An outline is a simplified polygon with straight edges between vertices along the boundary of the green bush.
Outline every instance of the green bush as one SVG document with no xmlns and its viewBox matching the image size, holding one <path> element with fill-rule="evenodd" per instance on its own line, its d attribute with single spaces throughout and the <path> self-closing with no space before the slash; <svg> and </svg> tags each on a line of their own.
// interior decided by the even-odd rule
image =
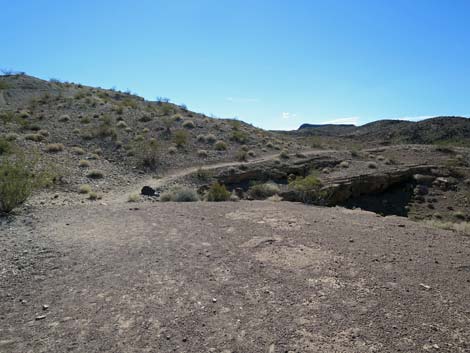
<svg viewBox="0 0 470 353">
<path fill-rule="evenodd" d="M 3 159 L 0 165 L 0 213 L 8 213 L 20 205 L 30 196 L 34 189 L 40 188 L 49 185 L 53 179 L 52 174 L 45 170 L 38 170 L 36 160 L 28 160 L 22 155 L 17 155 L 13 158 Z"/>
<path fill-rule="evenodd" d="M 12 146 L 11 144 L 6 138 L 0 137 L 0 155 L 8 154 L 12 152 Z"/>
<path fill-rule="evenodd" d="M 230 199 L 231 193 L 226 189 L 225 185 L 217 183 L 212 184 L 207 194 L 207 201 L 216 202 L 227 201 Z"/>
<path fill-rule="evenodd" d="M 316 175 L 312 174 L 309 175 L 305 177 L 298 177 L 293 180 L 289 183 L 289 186 L 293 187 L 295 190 L 300 191 L 308 191 L 314 189 L 318 189 L 322 184 L 320 180 Z"/>
<path fill-rule="evenodd" d="M 182 130 L 178 130 L 174 132 L 173 140 L 177 147 L 182 147 L 185 145 L 186 145 L 189 135 L 187 131 Z"/>
<path fill-rule="evenodd" d="M 231 137 L 229 138 L 233 141 L 240 143 L 246 143 L 248 139 L 248 135 L 245 132 L 236 130 L 238 131 L 233 131 Z"/>
<path fill-rule="evenodd" d="M 137 143 L 134 148 L 134 154 L 138 159 L 140 164 L 144 167 L 153 169 L 157 167 L 159 160 L 160 155 L 159 150 L 159 145 L 156 139 L 151 139 L 147 141 L 141 141 Z"/>
</svg>

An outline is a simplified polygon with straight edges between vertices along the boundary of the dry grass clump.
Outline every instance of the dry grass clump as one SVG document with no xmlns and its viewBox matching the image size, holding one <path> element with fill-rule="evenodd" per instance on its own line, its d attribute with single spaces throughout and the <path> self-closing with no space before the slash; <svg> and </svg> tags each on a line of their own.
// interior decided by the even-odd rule
<svg viewBox="0 0 470 353">
<path fill-rule="evenodd" d="M 85 160 L 84 161 L 83 159 L 79 161 L 79 167 L 82 168 L 86 168 L 90 167 L 90 165 L 89 161 Z"/>
<path fill-rule="evenodd" d="M 188 132 L 184 130 L 178 130 L 174 132 L 173 141 L 177 147 L 182 147 L 187 144 L 187 143 L 189 136 Z"/>
<path fill-rule="evenodd" d="M 171 154 L 175 154 L 177 152 L 177 148 L 173 146 L 172 146 L 168 148 L 168 152 Z"/>
<path fill-rule="evenodd" d="M 38 135 L 39 134 L 44 137 L 48 137 L 49 136 L 49 132 L 46 130 L 42 130 L 42 129 L 38 131 Z"/>
<path fill-rule="evenodd" d="M 426 220 L 425 223 L 426 224 L 434 228 L 442 229 L 447 230 L 451 230 L 466 235 L 470 235 L 470 222 L 462 222 L 458 223 L 450 222 L 445 222 L 434 220 Z"/>
<path fill-rule="evenodd" d="M 180 187 L 176 187 L 171 190 L 163 193 L 160 197 L 160 201 L 165 202 L 170 202 L 168 201 L 177 202 L 194 202 L 199 200 L 199 198 L 198 194 L 194 190 L 187 188 Z"/>
<path fill-rule="evenodd" d="M 193 121 L 191 120 L 187 120 L 185 121 L 184 121 L 182 125 L 184 128 L 191 129 L 195 128 L 195 125 Z"/>
<path fill-rule="evenodd" d="M 173 119 L 175 122 L 179 122 L 183 120 L 182 119 L 181 115 L 175 115 L 174 114 Z"/>
<path fill-rule="evenodd" d="M 208 143 L 213 144 L 217 141 L 216 136 L 212 134 L 209 134 L 205 136 L 205 141 Z"/>
<path fill-rule="evenodd" d="M 56 153 L 60 152 L 64 150 L 64 145 L 60 143 L 56 143 L 52 144 L 48 144 L 46 147 L 46 152 L 52 153 Z"/>
<path fill-rule="evenodd" d="M 101 157 L 98 155 L 99 154 L 93 153 L 89 155 L 88 158 L 90 160 L 97 160 Z"/>
<path fill-rule="evenodd" d="M 40 135 L 42 134 L 35 133 L 31 133 L 33 134 L 27 134 L 23 137 L 27 140 L 33 141 L 36 142 L 40 142 L 44 140 L 44 136 Z"/>
<path fill-rule="evenodd" d="M 215 142 L 214 146 L 215 150 L 220 151 L 224 151 L 228 149 L 227 145 L 224 141 L 220 140 L 216 142 Z"/>
<path fill-rule="evenodd" d="M 197 139 L 198 142 L 204 143 L 206 142 L 206 138 L 205 136 L 201 134 L 202 135 L 198 135 L 196 139 Z"/>
<path fill-rule="evenodd" d="M 378 155 L 376 158 L 377 160 L 382 162 L 385 161 L 385 157 L 381 155 Z"/>
<path fill-rule="evenodd" d="M 250 196 L 254 198 L 254 199 L 263 200 L 274 195 L 279 193 L 280 191 L 279 186 L 273 183 L 265 183 L 263 184 L 257 184 L 253 186 L 249 189 L 249 192 Z"/>
<path fill-rule="evenodd" d="M 89 199 L 93 201 L 97 200 L 101 198 L 96 192 L 91 191 L 90 193 L 89 191 L 88 198 Z"/>
<path fill-rule="evenodd" d="M 368 168 L 373 169 L 377 169 L 377 163 L 373 162 L 368 162 L 367 165 Z"/>
<path fill-rule="evenodd" d="M 200 158 L 207 158 L 208 156 L 208 152 L 205 150 L 199 150 L 198 149 L 197 154 Z"/>
<path fill-rule="evenodd" d="M 19 135 L 15 133 L 9 133 L 5 134 L 5 139 L 8 141 L 14 141 L 18 139 Z"/>
<path fill-rule="evenodd" d="M 248 156 L 247 152 L 242 149 L 240 149 L 236 154 L 236 159 L 241 162 L 246 162 L 248 158 Z"/>
<path fill-rule="evenodd" d="M 159 145 L 156 139 L 150 139 L 147 141 L 143 141 L 137 144 L 134 149 L 134 154 L 137 158 L 141 166 L 152 169 L 156 168 L 160 160 Z"/>
<path fill-rule="evenodd" d="M 76 146 L 71 148 L 71 152 L 76 155 L 83 155 L 85 154 L 85 150 L 83 148 Z"/>
<path fill-rule="evenodd" d="M 282 150 L 279 156 L 282 159 L 288 159 L 290 158 L 287 150 Z"/>
<path fill-rule="evenodd" d="M 79 187 L 78 192 L 81 194 L 89 194 L 92 190 L 91 186 L 88 184 L 84 184 Z"/>
<path fill-rule="evenodd" d="M 103 172 L 99 170 L 93 169 L 88 172 L 86 176 L 89 178 L 94 179 L 100 179 L 104 178 L 104 174 Z"/>
<path fill-rule="evenodd" d="M 135 193 L 134 194 L 130 194 L 127 201 L 130 202 L 138 202 L 140 198 L 140 195 Z"/>
<path fill-rule="evenodd" d="M 124 129 L 128 127 L 128 126 L 125 121 L 121 121 L 123 120 L 119 121 L 118 121 L 116 125 L 116 127 L 121 128 L 119 129 Z"/>
<path fill-rule="evenodd" d="M 350 165 L 348 161 L 343 161 L 338 165 L 342 168 L 349 168 Z"/>
<path fill-rule="evenodd" d="M 60 122 L 66 122 L 70 120 L 70 119 L 69 115 L 63 114 L 65 115 L 60 116 L 58 120 Z"/>
<path fill-rule="evenodd" d="M 249 150 L 247 153 L 249 157 L 256 157 L 256 153 L 252 150 Z"/>
</svg>

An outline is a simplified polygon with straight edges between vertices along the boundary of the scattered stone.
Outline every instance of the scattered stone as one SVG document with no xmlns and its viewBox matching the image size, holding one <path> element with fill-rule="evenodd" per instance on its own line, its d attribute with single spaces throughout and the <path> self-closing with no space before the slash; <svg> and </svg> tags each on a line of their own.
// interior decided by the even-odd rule
<svg viewBox="0 0 470 353">
<path fill-rule="evenodd" d="M 431 288 L 431 286 L 421 283 L 419 284 L 420 286 L 421 287 L 426 290 L 430 290 Z"/>
<path fill-rule="evenodd" d="M 48 310 L 49 309 L 49 305 L 43 305 L 42 308 L 44 310 Z"/>
<path fill-rule="evenodd" d="M 38 321 L 41 320 L 42 320 L 46 318 L 46 315 L 40 315 L 42 316 L 38 316 L 34 319 Z"/>
<path fill-rule="evenodd" d="M 212 302 L 215 303 L 217 302 L 217 299 L 216 298 L 212 298 Z"/>
</svg>

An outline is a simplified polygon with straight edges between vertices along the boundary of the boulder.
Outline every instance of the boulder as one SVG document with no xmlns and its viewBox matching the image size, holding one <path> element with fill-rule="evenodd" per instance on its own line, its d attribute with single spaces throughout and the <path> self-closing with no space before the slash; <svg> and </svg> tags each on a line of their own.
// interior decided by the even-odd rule
<svg viewBox="0 0 470 353">
<path fill-rule="evenodd" d="M 141 194 L 147 196 L 156 196 L 156 194 L 155 189 L 149 186 L 144 186 L 141 190 Z"/>
</svg>

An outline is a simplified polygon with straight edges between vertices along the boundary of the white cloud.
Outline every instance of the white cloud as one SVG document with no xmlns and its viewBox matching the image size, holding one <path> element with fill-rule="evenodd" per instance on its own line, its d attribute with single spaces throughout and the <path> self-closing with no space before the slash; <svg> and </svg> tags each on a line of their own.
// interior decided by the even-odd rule
<svg viewBox="0 0 470 353">
<path fill-rule="evenodd" d="M 360 118 L 355 116 L 352 117 L 340 118 L 322 122 L 321 124 L 349 124 L 358 125 Z"/>
<path fill-rule="evenodd" d="M 283 119 L 288 119 L 297 117 L 297 115 L 292 113 L 287 112 L 283 112 L 282 111 L 281 116 Z"/>
<path fill-rule="evenodd" d="M 226 100 L 231 102 L 238 103 L 254 103 L 259 102 L 259 99 L 255 98 L 239 97 L 227 97 Z"/>
</svg>

